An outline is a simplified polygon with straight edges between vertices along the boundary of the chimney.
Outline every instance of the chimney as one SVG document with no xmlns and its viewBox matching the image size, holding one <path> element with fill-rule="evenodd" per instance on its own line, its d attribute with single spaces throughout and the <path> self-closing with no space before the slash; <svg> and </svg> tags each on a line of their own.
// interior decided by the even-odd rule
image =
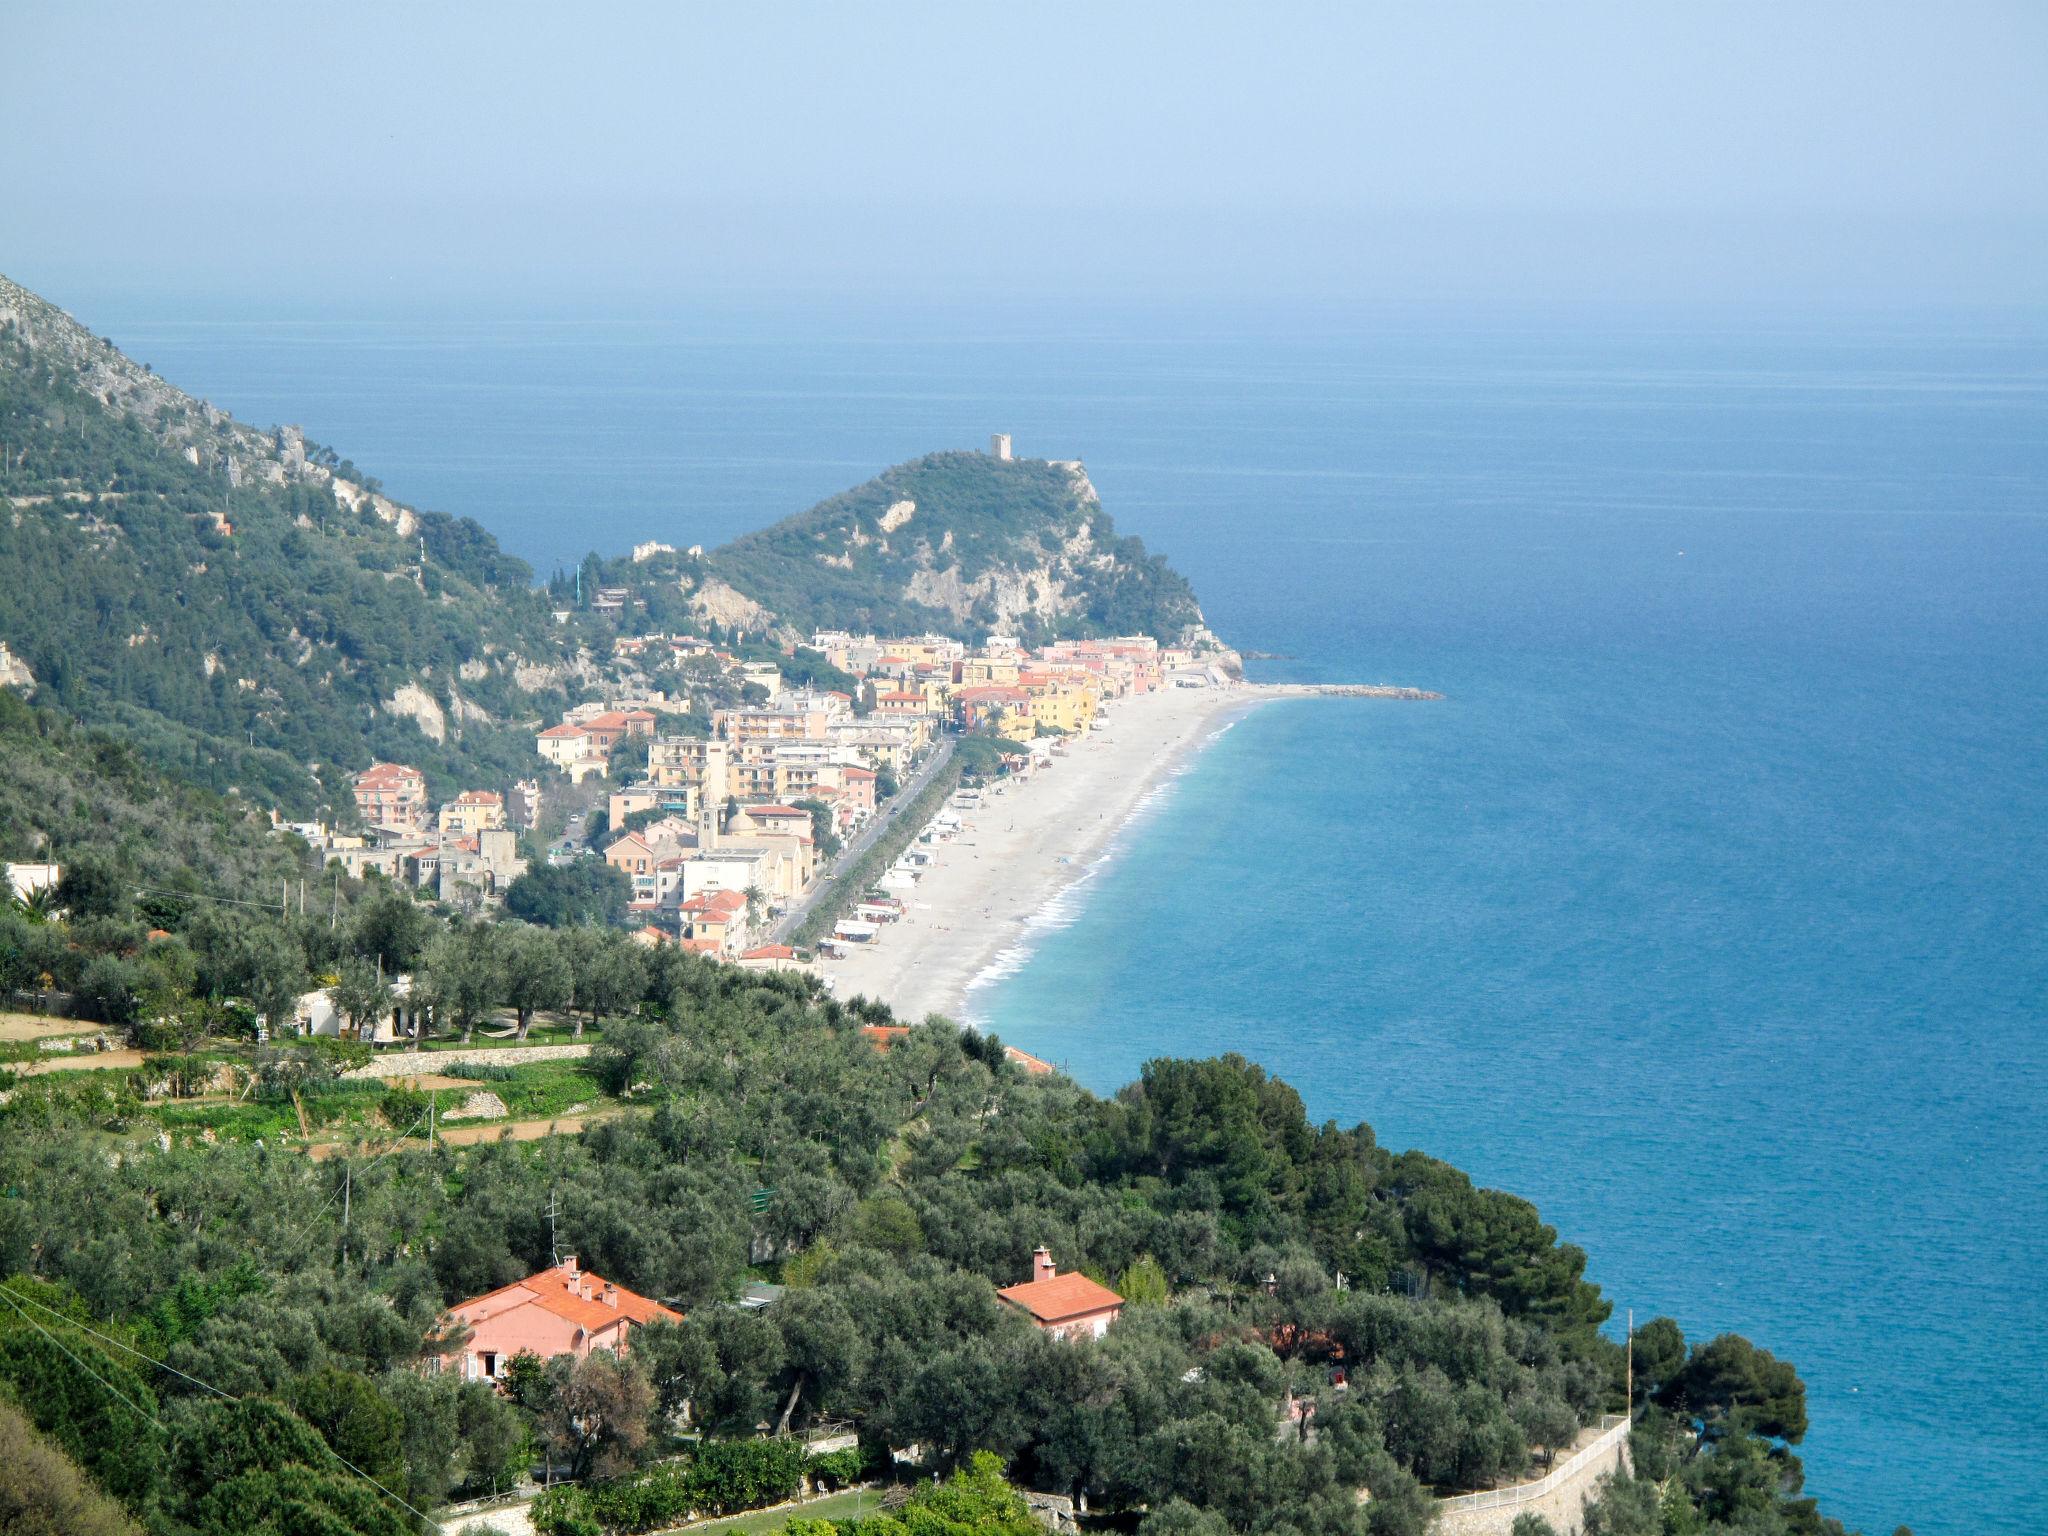
<svg viewBox="0 0 2048 1536">
<path fill-rule="evenodd" d="M 605 1305 L 614 1309 L 618 1308 L 618 1288 L 614 1283 L 607 1281 L 603 1288 L 602 1299 Z"/>
<path fill-rule="evenodd" d="M 1048 1248 L 1040 1245 L 1034 1252 L 1031 1277 L 1034 1282 L 1051 1279 L 1055 1276 L 1056 1270 L 1053 1259 Z"/>
</svg>

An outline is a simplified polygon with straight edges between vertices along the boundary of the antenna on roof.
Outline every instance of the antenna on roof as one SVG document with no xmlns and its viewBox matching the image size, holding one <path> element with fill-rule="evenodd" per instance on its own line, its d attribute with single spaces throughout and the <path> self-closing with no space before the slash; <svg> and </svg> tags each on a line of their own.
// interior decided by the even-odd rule
<svg viewBox="0 0 2048 1536">
<path fill-rule="evenodd" d="M 544 1214 L 549 1221 L 550 1229 L 551 1266 L 559 1266 L 561 1261 L 559 1252 L 556 1225 L 559 1209 L 555 1191 L 551 1188 L 549 1204 Z"/>
</svg>

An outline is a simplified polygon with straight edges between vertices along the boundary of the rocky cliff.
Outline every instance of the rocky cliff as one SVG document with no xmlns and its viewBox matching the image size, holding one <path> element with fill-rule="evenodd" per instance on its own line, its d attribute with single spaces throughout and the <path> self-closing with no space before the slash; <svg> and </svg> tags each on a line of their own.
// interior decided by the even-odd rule
<svg viewBox="0 0 2048 1536">
<path fill-rule="evenodd" d="M 1074 461 L 1000 459 L 979 453 L 948 452 L 913 460 L 705 557 L 701 589 L 735 593 L 794 630 L 835 627 L 914 633 L 926 630 L 978 637 L 993 631 L 1018 634 L 1028 643 L 1053 636 L 1148 633 L 1170 642 L 1204 626 L 1201 610 L 1187 581 L 1137 539 L 1118 535 L 1082 465 Z"/>
</svg>

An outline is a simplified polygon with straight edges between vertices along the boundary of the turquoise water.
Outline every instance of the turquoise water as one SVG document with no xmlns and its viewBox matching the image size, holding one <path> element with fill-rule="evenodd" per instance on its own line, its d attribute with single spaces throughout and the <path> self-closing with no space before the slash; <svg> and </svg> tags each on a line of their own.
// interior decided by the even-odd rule
<svg viewBox="0 0 2048 1536">
<path fill-rule="evenodd" d="M 1389 1146 L 1421 1146 L 1539 1202 L 1621 1307 L 1674 1314 L 1694 1334 L 1735 1327 L 1798 1362 L 1811 1388 L 1810 1487 L 1852 1524 L 1940 1533 L 2031 1531 L 2048 1308 L 2048 1043 L 2048 770 L 2048 332 L 2004 317 L 1792 327 L 1636 318 L 1626 325 L 1328 317 L 888 316 L 788 312 L 613 325 L 99 322 L 166 375 L 259 422 L 296 419 L 421 504 L 474 514 L 542 568 L 649 536 L 714 543 L 921 450 L 1013 431 L 1023 452 L 1083 455 L 1114 514 L 1189 571 L 1217 627 L 1241 646 L 1293 654 L 1263 676 L 1414 683 L 1450 695 L 1438 705 L 1323 700 L 1266 707 L 1227 731 L 1092 875 L 1068 927 L 1046 926 L 1023 968 L 975 996 L 1001 1034 L 1109 1090 L 1152 1054 L 1240 1049 L 1296 1083 L 1317 1115 L 1369 1120 Z"/>
</svg>

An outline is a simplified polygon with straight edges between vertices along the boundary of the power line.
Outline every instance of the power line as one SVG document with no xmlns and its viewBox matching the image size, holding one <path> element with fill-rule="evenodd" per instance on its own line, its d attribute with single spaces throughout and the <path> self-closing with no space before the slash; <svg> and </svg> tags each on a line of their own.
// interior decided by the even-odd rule
<svg viewBox="0 0 2048 1536">
<path fill-rule="evenodd" d="M 0 1295 L 6 1296 L 20 1316 L 61 1351 L 114 1398 L 148 1421 L 160 1428 L 166 1428 L 156 1416 L 141 1407 L 116 1389 L 75 1354 L 71 1349 L 22 1308 L 21 1299 L 1 1284 Z M 44 1308 L 61 1317 L 54 1309 Z"/>
<path fill-rule="evenodd" d="M 412 1136 L 427 1119 L 432 1110 L 423 1114 L 413 1124 L 372 1157 L 365 1166 L 367 1171 L 400 1147 L 406 1139 Z M 336 1199 L 342 1196 L 348 1186 L 344 1184 L 341 1188 L 331 1192 L 327 1200 L 292 1235 L 294 1239 L 303 1237 L 313 1224 L 332 1207 Z"/>
<path fill-rule="evenodd" d="M 256 902 L 214 895 L 209 893 L 142 886 L 132 887 L 137 894 L 159 894 L 189 900 L 205 900 L 217 903 L 249 907 L 268 912 L 280 910 L 265 902 Z"/>
<path fill-rule="evenodd" d="M 171 1433 L 176 1432 L 118 1393 L 22 1308 L 23 1300 L 97 1339 L 229 1402 L 240 1402 L 248 1399 L 225 1391 L 69 1317 L 32 1298 L 20 1298 L 4 1284 L 0 1284 L 0 1293 L 14 1304 L 18 1313 L 110 1392 L 137 1412 Z M 342 1456 L 315 1430 L 315 1440 L 337 1463 L 423 1522 L 433 1524 L 431 1517 Z"/>
</svg>

